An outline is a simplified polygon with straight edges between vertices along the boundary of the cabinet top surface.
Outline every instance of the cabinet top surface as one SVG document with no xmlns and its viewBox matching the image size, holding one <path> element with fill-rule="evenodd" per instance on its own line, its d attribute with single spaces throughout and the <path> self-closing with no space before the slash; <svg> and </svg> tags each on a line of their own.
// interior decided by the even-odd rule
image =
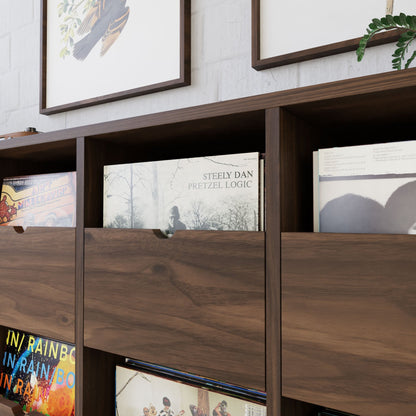
<svg viewBox="0 0 416 416">
<path fill-rule="evenodd" d="M 346 121 L 383 120 L 387 114 L 392 121 L 400 121 L 415 114 L 409 103 L 416 98 L 416 68 L 385 73 L 299 88 L 209 104 L 128 118 L 44 133 L 0 142 L 0 150 L 71 140 L 80 137 L 88 137 L 107 140 L 118 134 L 133 135 L 146 129 L 158 129 L 162 131 L 172 125 L 180 125 L 187 130 L 201 130 L 217 124 L 217 129 L 230 124 L 239 125 L 241 130 L 241 123 L 258 125 L 264 122 L 264 111 L 270 108 L 284 107 L 304 118 L 317 120 L 324 124 L 329 121 L 336 123 Z M 203 120 L 205 125 L 199 126 Z"/>
</svg>

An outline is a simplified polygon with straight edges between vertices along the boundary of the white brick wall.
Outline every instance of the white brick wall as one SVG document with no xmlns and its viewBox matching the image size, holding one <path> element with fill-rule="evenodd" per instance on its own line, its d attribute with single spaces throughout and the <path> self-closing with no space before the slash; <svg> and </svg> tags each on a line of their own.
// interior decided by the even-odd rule
<svg viewBox="0 0 416 416">
<path fill-rule="evenodd" d="M 0 55 L 1 59 L 0 60 L 0 75 L 5 73 L 9 71 L 10 69 L 10 36 L 7 34 L 0 37 Z"/>
<path fill-rule="evenodd" d="M 40 26 L 40 0 L 0 0 L 0 133 L 19 131 L 29 126 L 36 126 L 41 132 L 174 109 L 253 95 L 370 74 L 376 72 L 390 71 L 391 44 L 367 50 L 363 63 L 357 63 L 354 52 L 257 72 L 251 66 L 251 0 L 192 0 L 192 85 L 190 86 L 49 116 L 40 115 L 38 110 L 39 96 Z"/>
</svg>

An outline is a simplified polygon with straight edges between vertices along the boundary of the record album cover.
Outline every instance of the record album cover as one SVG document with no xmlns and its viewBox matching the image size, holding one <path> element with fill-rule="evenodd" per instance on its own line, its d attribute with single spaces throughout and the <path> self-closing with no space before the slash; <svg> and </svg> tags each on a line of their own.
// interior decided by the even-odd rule
<svg viewBox="0 0 416 416">
<path fill-rule="evenodd" d="M 236 154 L 117 165 L 104 166 L 104 227 L 117 228 L 135 228 L 160 229 L 169 235 L 178 230 L 190 229 L 195 230 L 232 230 L 255 231 L 260 229 L 261 197 L 259 191 L 259 153 Z"/>
<path fill-rule="evenodd" d="M 131 368 L 116 366 L 116 416 L 266 416 L 266 406 L 246 400 L 192 385 Z"/>
<path fill-rule="evenodd" d="M 0 382 L 0 394 L 4 397 L 19 403 L 26 412 L 34 410 L 48 416 L 74 416 L 75 390 L 75 345 L 61 342 L 13 329 L 8 329 L 1 351 Z"/>
<path fill-rule="evenodd" d="M 76 172 L 65 172 L 61 173 L 34 175 L 4 178 L 2 186 L 2 190 L 0 198 L 0 225 L 23 226 L 41 226 L 74 227 L 76 223 Z"/>
<path fill-rule="evenodd" d="M 362 233 L 416 234 L 416 141 L 407 141 L 380 144 L 321 149 L 315 157 L 314 194 L 315 201 L 314 206 L 315 231 L 325 232 Z"/>
</svg>

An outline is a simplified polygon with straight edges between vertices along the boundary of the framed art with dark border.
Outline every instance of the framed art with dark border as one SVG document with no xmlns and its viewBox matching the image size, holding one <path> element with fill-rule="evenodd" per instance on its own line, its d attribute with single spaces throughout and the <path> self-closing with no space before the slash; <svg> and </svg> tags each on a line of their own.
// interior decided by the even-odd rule
<svg viewBox="0 0 416 416">
<path fill-rule="evenodd" d="M 41 20 L 41 69 L 40 92 L 40 114 L 51 114 L 184 86 L 190 84 L 190 18 L 191 0 L 42 0 Z"/>
<path fill-rule="evenodd" d="M 260 70 L 322 57 L 357 49 L 360 38 L 366 33 L 366 29 L 373 18 L 379 18 L 389 14 L 416 14 L 416 0 L 343 0 L 339 1 L 329 0 L 252 0 L 252 65 L 256 70 Z M 391 42 L 398 39 L 398 31 L 392 31 L 376 35 L 369 45 L 375 45 Z"/>
</svg>

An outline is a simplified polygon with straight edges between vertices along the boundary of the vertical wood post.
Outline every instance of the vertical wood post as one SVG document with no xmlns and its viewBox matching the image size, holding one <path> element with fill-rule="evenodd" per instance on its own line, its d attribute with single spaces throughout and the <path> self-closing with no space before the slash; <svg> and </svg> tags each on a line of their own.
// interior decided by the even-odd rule
<svg viewBox="0 0 416 416">
<path fill-rule="evenodd" d="M 266 323 L 266 381 L 267 403 L 267 414 L 275 416 L 281 416 L 281 289 L 280 266 L 280 151 L 280 108 L 266 110 L 266 149 L 265 172 L 265 193 L 266 221 L 265 225 L 266 235 L 266 277 L 266 285 L 265 289 L 266 297 L 265 319 Z"/>
<path fill-rule="evenodd" d="M 76 311 L 75 326 L 76 358 L 76 363 L 75 408 L 75 415 L 82 416 L 83 402 L 83 391 L 84 339 L 84 206 L 85 146 L 85 137 L 77 138 L 76 153 L 77 189 L 76 222 L 76 230 L 75 245 L 76 243 L 75 256 L 76 265 L 75 272 L 75 313 Z"/>
</svg>

